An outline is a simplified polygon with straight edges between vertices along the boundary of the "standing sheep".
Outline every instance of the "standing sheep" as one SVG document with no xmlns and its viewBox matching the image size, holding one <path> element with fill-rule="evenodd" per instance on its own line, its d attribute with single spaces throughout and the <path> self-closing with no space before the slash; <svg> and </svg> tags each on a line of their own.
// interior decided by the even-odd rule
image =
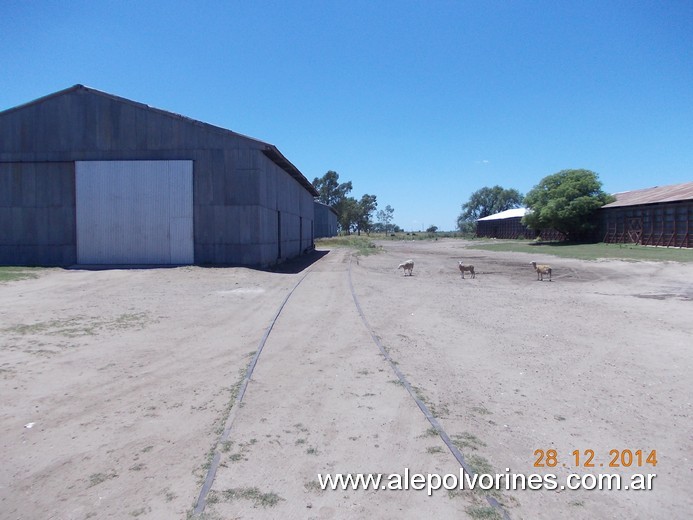
<svg viewBox="0 0 693 520">
<path fill-rule="evenodd" d="M 464 275 L 465 271 L 471 272 L 470 273 L 471 278 L 475 278 L 475 273 L 474 266 L 472 265 L 467 265 L 465 266 L 460 260 L 458 263 L 459 271 L 460 269 L 462 279 L 464 279 Z"/>
<path fill-rule="evenodd" d="M 552 270 L 551 266 L 547 265 L 537 265 L 536 262 L 531 262 L 530 265 L 536 270 L 537 274 L 537 281 L 543 281 L 543 275 L 548 274 L 549 276 L 549 281 L 551 281 Z"/>
<path fill-rule="evenodd" d="M 405 277 L 407 275 L 407 271 L 409 272 L 409 276 L 412 276 L 412 272 L 414 267 L 414 261 L 410 259 L 399 265 L 397 269 L 403 268 L 404 272 Z"/>
</svg>

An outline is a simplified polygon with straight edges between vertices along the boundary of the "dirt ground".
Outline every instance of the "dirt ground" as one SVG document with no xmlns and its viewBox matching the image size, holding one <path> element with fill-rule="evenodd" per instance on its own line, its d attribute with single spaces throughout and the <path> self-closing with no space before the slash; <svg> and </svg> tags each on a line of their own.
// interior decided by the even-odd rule
<svg viewBox="0 0 693 520">
<path fill-rule="evenodd" d="M 693 510 L 693 422 L 692 415 L 693 264 L 607 261 L 591 262 L 467 249 L 468 242 L 452 240 L 381 243 L 381 253 L 359 258 L 343 248 L 320 252 L 309 265 L 289 264 L 274 272 L 239 268 L 185 268 L 89 271 L 49 269 L 36 279 L 0 284 L 0 519 L 177 518 L 492 518 L 504 511 L 510 519 L 688 518 Z M 494 492 L 504 510 L 491 510 L 483 492 L 370 490 L 322 491 L 317 484 L 317 473 L 459 473 L 459 463 L 429 423 L 374 342 L 372 331 L 470 465 L 482 473 L 556 474 L 560 484 L 571 473 L 655 474 L 652 491 L 519 490 Z M 284 300 L 294 289 L 269 333 L 240 407 L 232 405 L 248 366 Z M 192 513 L 216 449 L 222 455 L 202 516 Z M 609 468 L 610 450 L 643 450 L 642 465 Z M 553 264 L 553 281 L 538 282 L 529 261 Z M 535 467 L 538 450 L 556 450 L 556 467 Z M 457 260 L 476 265 L 476 278 L 460 277 Z M 416 261 L 412 277 L 395 268 L 409 257 Z M 231 414 L 229 440 L 216 445 Z M 584 467 L 586 450 L 593 450 L 595 468 Z M 352 287 L 371 331 L 353 303 Z M 643 460 L 656 449 L 656 468 Z M 573 451 L 580 453 L 580 467 L 575 465 Z"/>
</svg>

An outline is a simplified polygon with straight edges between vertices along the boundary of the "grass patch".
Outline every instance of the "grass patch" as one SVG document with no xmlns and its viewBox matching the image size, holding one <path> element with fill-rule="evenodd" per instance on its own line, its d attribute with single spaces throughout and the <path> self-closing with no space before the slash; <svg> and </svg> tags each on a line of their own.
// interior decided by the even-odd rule
<svg viewBox="0 0 693 520">
<path fill-rule="evenodd" d="M 438 431 L 433 427 L 429 427 L 426 431 L 423 436 L 426 437 L 435 437 L 439 435 Z"/>
<path fill-rule="evenodd" d="M 318 481 L 310 481 L 304 484 L 304 488 L 308 491 L 313 492 L 321 492 L 325 491 L 320 485 Z"/>
<path fill-rule="evenodd" d="M 660 261 L 693 262 L 693 248 L 671 248 L 644 246 L 629 244 L 607 244 L 603 243 L 589 244 L 578 244 L 562 242 L 536 244 L 532 242 L 518 241 L 501 241 L 492 243 L 470 246 L 466 249 L 472 249 L 507 252 L 517 252 L 544 255 L 551 255 L 566 258 L 571 258 L 583 260 L 614 259 L 633 261 Z"/>
<path fill-rule="evenodd" d="M 478 448 L 487 446 L 486 444 L 474 435 L 468 432 L 464 432 L 461 434 L 452 436 L 452 440 L 454 444 L 458 449 L 463 450 L 465 448 L 469 448 L 476 451 Z"/>
<path fill-rule="evenodd" d="M 470 518 L 477 520 L 502 520 L 502 516 L 492 507 L 488 506 L 471 506 L 465 509 Z"/>
<path fill-rule="evenodd" d="M 0 283 L 7 282 L 38 278 L 39 275 L 44 268 L 36 268 L 12 266 L 0 266 Z"/>
<path fill-rule="evenodd" d="M 473 412 L 480 415 L 486 415 L 491 414 L 491 413 L 488 409 L 483 406 L 476 406 L 471 408 L 472 412 Z"/>
<path fill-rule="evenodd" d="M 493 468 L 489 462 L 484 458 L 478 455 L 473 454 L 467 457 L 467 461 L 472 468 L 476 473 L 482 474 L 494 474 Z"/>
<path fill-rule="evenodd" d="M 130 328 L 143 328 L 150 321 L 147 313 L 125 313 L 110 319 L 95 317 L 81 316 L 60 320 L 53 320 L 28 324 L 21 324 L 6 328 L 1 330 L 11 333 L 21 335 L 41 334 L 45 335 L 69 337 L 70 338 L 86 336 L 93 336 L 104 330 L 122 330 Z"/>
<path fill-rule="evenodd" d="M 108 473 L 95 473 L 89 476 L 89 486 L 87 487 L 92 487 L 100 484 L 108 480 L 118 477 L 118 473 L 112 471 Z"/>
<path fill-rule="evenodd" d="M 415 386 L 411 386 L 417 396 L 426 406 L 434 417 L 439 418 L 447 416 L 450 414 L 449 407 L 445 404 L 441 404 L 440 407 L 436 406 L 423 392 L 423 390 Z"/>
<path fill-rule="evenodd" d="M 399 241 L 426 240 L 430 240 L 434 241 L 440 238 L 461 238 L 469 240 L 477 239 L 475 233 L 462 233 L 458 231 L 439 231 L 434 233 L 430 233 L 425 231 L 415 231 L 411 232 L 400 232 L 388 234 L 382 233 L 371 233 L 369 238 L 380 240 Z"/>
<path fill-rule="evenodd" d="M 228 489 L 222 492 L 222 496 L 225 501 L 229 501 L 239 500 L 239 499 L 252 501 L 255 506 L 266 508 L 275 506 L 284 499 L 275 493 L 262 493 L 256 486 L 251 488 L 240 488 Z"/>
<path fill-rule="evenodd" d="M 378 253 L 383 249 L 378 247 L 377 247 L 370 237 L 354 235 L 345 235 L 347 236 L 342 236 L 320 239 L 315 241 L 317 247 L 321 248 L 340 247 L 355 249 L 358 254 L 365 256 Z"/>
<path fill-rule="evenodd" d="M 431 446 L 433 447 L 428 447 L 426 451 L 430 454 L 443 453 L 444 451 L 442 447 L 438 446 Z"/>
<path fill-rule="evenodd" d="M 228 399 L 221 413 L 215 421 L 214 426 L 214 433 L 219 436 L 223 433 L 228 417 L 232 409 L 235 404 L 244 380 L 246 376 L 248 367 L 252 361 L 252 358 L 246 367 L 238 369 L 238 378 L 234 385 L 228 389 L 229 393 Z M 227 453 L 233 446 L 233 441 L 222 442 L 216 441 L 210 448 L 206 455 L 205 462 L 193 471 L 200 483 L 204 482 L 206 474 L 210 467 L 216 451 Z M 233 462 L 242 459 L 242 454 L 232 454 L 230 458 Z M 254 438 L 250 444 L 257 442 Z"/>
</svg>

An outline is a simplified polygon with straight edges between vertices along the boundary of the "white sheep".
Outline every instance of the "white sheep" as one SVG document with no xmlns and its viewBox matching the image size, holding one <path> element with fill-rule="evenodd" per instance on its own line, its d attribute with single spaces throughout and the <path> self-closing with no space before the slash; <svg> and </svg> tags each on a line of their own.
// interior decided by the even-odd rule
<svg viewBox="0 0 693 520">
<path fill-rule="evenodd" d="M 531 262 L 530 265 L 536 270 L 537 274 L 537 280 L 543 281 L 543 275 L 548 274 L 549 276 L 549 281 L 551 281 L 552 270 L 551 266 L 547 265 L 539 265 L 535 262 Z"/>
<path fill-rule="evenodd" d="M 462 279 L 464 279 L 464 275 L 465 271 L 466 271 L 470 272 L 471 278 L 475 278 L 475 273 L 474 266 L 472 265 L 465 265 L 460 261 L 459 260 L 458 265 L 459 269 L 461 273 Z"/>
<path fill-rule="evenodd" d="M 399 264 L 398 269 L 402 268 L 404 271 L 404 275 L 406 276 L 408 270 L 410 276 L 412 276 L 412 272 L 414 267 L 414 261 L 410 259 L 403 262 L 405 263 Z"/>
</svg>

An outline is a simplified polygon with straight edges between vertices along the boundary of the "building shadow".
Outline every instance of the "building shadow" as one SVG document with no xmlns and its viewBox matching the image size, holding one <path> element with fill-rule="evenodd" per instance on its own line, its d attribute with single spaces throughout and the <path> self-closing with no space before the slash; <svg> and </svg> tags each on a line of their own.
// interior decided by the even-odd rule
<svg viewBox="0 0 693 520">
<path fill-rule="evenodd" d="M 311 252 L 289 260 L 266 269 L 262 269 L 265 271 L 283 274 L 296 274 L 305 270 L 331 252 L 328 250 L 312 250 Z"/>
<path fill-rule="evenodd" d="M 330 252 L 329 250 L 314 250 L 295 258 L 287 260 L 277 265 L 266 267 L 262 267 L 238 264 L 192 264 L 197 267 L 206 268 L 236 268 L 240 267 L 265 272 L 270 272 L 284 274 L 296 274 L 303 271 L 318 261 Z M 99 271 L 106 270 L 131 270 L 154 269 L 171 269 L 188 266 L 189 264 L 180 265 L 164 264 L 159 265 L 151 264 L 127 264 L 89 265 L 77 264 L 65 268 L 71 270 Z"/>
</svg>

